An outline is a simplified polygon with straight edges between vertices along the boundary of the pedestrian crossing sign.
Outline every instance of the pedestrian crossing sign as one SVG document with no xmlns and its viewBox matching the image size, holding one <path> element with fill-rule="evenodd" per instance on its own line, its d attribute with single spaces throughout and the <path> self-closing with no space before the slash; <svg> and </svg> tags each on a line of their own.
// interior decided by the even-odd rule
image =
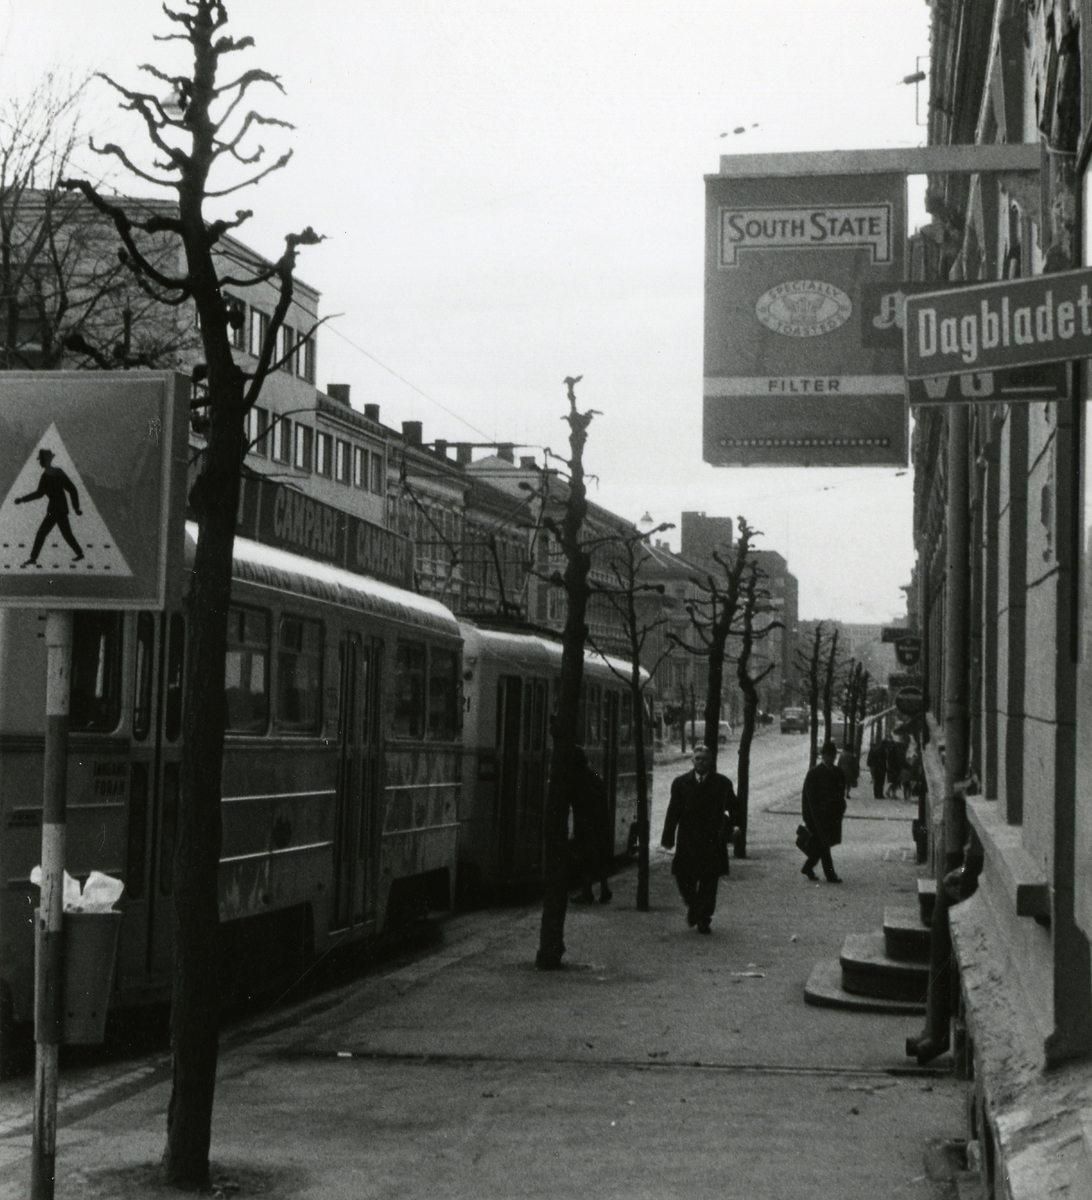
<svg viewBox="0 0 1092 1200">
<path fill-rule="evenodd" d="M 0 374 L 0 605 L 51 608 L 162 608 L 180 579 L 185 501 L 188 381 L 174 373 L 13 372 Z"/>
</svg>

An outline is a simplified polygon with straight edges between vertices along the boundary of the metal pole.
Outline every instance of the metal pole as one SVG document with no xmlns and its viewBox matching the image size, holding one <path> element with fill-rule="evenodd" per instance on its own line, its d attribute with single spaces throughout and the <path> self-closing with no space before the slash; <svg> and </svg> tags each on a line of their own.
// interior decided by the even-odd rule
<svg viewBox="0 0 1092 1200">
<path fill-rule="evenodd" d="M 54 1200 L 59 1047 L 62 1039 L 64 962 L 63 951 L 63 887 L 65 858 L 66 782 L 73 619 L 71 611 L 50 611 L 46 622 L 47 674 L 42 830 L 40 903 L 36 927 L 35 994 L 35 1081 L 30 1200 Z"/>
<path fill-rule="evenodd" d="M 949 410 L 947 513 L 947 577 L 946 581 L 944 690 L 945 694 L 945 784 L 944 843 L 942 855 L 937 863 L 940 878 L 958 865 L 961 856 L 964 832 L 964 803 L 956 785 L 965 779 L 968 771 L 969 697 L 970 544 L 969 539 L 969 411 L 967 406 L 958 405 Z"/>
</svg>

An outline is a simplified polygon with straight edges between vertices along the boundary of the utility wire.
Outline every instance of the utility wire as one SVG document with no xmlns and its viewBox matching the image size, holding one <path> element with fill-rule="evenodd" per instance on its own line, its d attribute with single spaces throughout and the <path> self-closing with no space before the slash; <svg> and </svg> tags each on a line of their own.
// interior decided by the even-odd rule
<svg viewBox="0 0 1092 1200">
<path fill-rule="evenodd" d="M 486 442 L 493 443 L 494 439 L 460 415 L 440 402 L 397 372 L 368 351 L 353 341 L 334 326 L 328 328 L 342 340 L 375 363 L 385 371 L 430 402 L 477 434 Z"/>
</svg>

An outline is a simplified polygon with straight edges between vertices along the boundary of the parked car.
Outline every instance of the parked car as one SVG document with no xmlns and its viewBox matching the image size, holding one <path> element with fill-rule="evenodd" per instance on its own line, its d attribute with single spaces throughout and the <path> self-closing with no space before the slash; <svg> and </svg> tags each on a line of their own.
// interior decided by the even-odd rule
<svg viewBox="0 0 1092 1200">
<path fill-rule="evenodd" d="M 687 733 L 692 745 L 701 744 L 705 735 L 705 724 L 703 720 L 696 722 L 689 722 L 687 726 Z M 721 720 L 719 724 L 718 735 L 718 744 L 725 745 L 729 741 L 732 731 L 730 722 Z"/>
<path fill-rule="evenodd" d="M 800 707 L 790 707 L 782 710 L 780 721 L 780 730 L 782 734 L 792 732 L 807 733 L 810 725 L 808 709 Z"/>
</svg>

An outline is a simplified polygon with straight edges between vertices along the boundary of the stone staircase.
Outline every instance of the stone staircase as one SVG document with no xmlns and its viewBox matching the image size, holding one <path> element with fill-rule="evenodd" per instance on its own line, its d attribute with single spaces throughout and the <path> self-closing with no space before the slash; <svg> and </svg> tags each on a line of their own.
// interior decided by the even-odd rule
<svg viewBox="0 0 1092 1200">
<path fill-rule="evenodd" d="M 918 906 L 889 906 L 884 909 L 883 931 L 847 935 L 838 960 L 825 960 L 816 964 L 805 986 L 805 1000 L 808 1004 L 864 1012 L 882 1012 L 899 1015 L 923 1015 L 928 984 L 930 926 L 935 895 L 935 880 L 918 879 Z"/>
</svg>

